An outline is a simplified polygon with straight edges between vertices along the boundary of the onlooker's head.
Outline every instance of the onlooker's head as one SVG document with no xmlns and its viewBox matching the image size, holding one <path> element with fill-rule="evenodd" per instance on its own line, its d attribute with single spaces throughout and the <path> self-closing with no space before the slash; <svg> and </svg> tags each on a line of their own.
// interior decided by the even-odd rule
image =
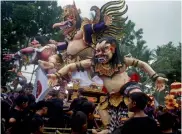
<svg viewBox="0 0 182 134">
<path fill-rule="evenodd" d="M 23 95 L 19 95 L 15 100 L 15 104 L 22 109 L 25 109 L 28 105 L 28 100 L 29 100 L 27 96 Z"/>
<path fill-rule="evenodd" d="M 95 107 L 94 103 L 90 102 L 86 99 L 80 99 L 77 103 L 74 109 L 76 111 L 81 111 L 86 114 L 86 115 L 88 119 L 88 120 L 92 120 L 93 118 L 93 113 L 95 109 Z"/>
<path fill-rule="evenodd" d="M 66 93 L 62 91 L 59 91 L 58 95 L 59 94 L 58 96 L 59 98 L 64 100 L 66 97 Z"/>
<path fill-rule="evenodd" d="M 94 103 L 87 101 L 85 101 L 82 105 L 81 111 L 84 112 L 87 116 L 88 120 L 93 120 L 94 116 L 93 115 L 94 109 L 95 111 L 95 107 Z"/>
<path fill-rule="evenodd" d="M 35 103 L 35 99 L 34 95 L 30 94 L 27 95 L 27 96 L 29 100 L 28 103 L 30 105 Z"/>
<path fill-rule="evenodd" d="M 59 92 L 60 91 L 56 90 L 53 89 L 49 91 L 46 98 L 49 100 L 49 99 L 58 98 L 59 94 Z"/>
<path fill-rule="evenodd" d="M 79 88 L 78 93 L 79 98 L 80 97 L 83 96 L 84 89 L 83 88 Z"/>
<path fill-rule="evenodd" d="M 174 116 L 170 113 L 169 112 L 165 112 L 165 113 L 160 114 L 157 118 L 160 125 L 160 130 L 163 132 L 168 131 L 172 131 L 172 129 L 174 126 L 175 120 Z"/>
<path fill-rule="evenodd" d="M 72 132 L 80 134 L 85 133 L 87 129 L 87 118 L 86 114 L 81 111 L 79 111 L 75 112 L 72 116 L 71 120 L 71 124 Z"/>
<path fill-rule="evenodd" d="M 148 101 L 148 97 L 145 93 L 139 92 L 133 92 L 135 93 L 131 93 L 129 96 L 129 98 L 128 107 L 129 111 L 134 112 L 140 111 L 145 109 L 144 108 L 146 107 Z"/>
<path fill-rule="evenodd" d="M 36 105 L 36 110 L 40 112 L 42 115 L 46 115 L 48 110 L 49 105 L 48 107 L 48 105 L 49 103 L 45 101 L 39 101 Z"/>
</svg>

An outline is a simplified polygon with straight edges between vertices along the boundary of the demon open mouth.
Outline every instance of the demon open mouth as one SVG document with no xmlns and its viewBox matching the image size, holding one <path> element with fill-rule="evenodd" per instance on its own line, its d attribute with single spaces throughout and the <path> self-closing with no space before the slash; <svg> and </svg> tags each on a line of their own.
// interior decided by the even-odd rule
<svg viewBox="0 0 182 134">
<path fill-rule="evenodd" d="M 108 57 L 106 56 L 100 56 L 102 57 L 97 57 L 96 60 L 98 63 L 106 63 L 108 61 Z"/>
</svg>

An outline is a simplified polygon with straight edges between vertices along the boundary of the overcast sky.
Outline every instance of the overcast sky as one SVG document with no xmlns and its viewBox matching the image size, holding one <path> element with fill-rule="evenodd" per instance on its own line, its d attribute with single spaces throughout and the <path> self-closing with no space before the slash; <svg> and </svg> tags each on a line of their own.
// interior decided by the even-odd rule
<svg viewBox="0 0 182 134">
<path fill-rule="evenodd" d="M 143 37 L 143 39 L 147 41 L 147 44 L 149 48 L 156 48 L 157 45 L 160 45 L 168 43 L 169 41 L 173 41 L 176 45 L 181 39 L 181 1 L 139 1 L 135 0 L 131 1 L 132 0 L 126 0 L 126 4 L 127 4 L 129 8 L 127 14 L 127 15 L 131 21 L 132 20 L 136 25 L 136 29 L 143 28 L 144 32 Z M 75 1 L 77 8 L 80 8 L 81 12 L 81 16 L 86 17 L 90 17 L 90 7 L 96 4 L 99 8 L 100 7 L 107 2 L 112 0 L 75 0 Z M 58 0 L 58 5 L 64 6 L 68 4 L 72 4 L 74 2 L 71 0 Z"/>
</svg>

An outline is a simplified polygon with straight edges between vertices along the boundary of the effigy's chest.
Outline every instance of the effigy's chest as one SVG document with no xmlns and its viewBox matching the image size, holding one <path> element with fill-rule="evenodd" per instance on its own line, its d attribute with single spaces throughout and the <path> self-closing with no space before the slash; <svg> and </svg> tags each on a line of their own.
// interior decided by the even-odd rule
<svg viewBox="0 0 182 134">
<path fill-rule="evenodd" d="M 55 52 L 50 48 L 46 48 L 48 49 L 45 49 L 40 52 L 39 52 L 38 56 L 39 54 L 39 59 L 41 60 L 48 61 L 48 59 L 50 56 L 55 54 Z"/>
<path fill-rule="evenodd" d="M 73 40 L 69 42 L 67 49 L 67 53 L 71 55 L 75 55 L 76 54 L 85 48 L 86 46 L 83 40 L 81 39 L 77 40 Z"/>
<path fill-rule="evenodd" d="M 101 77 L 103 78 L 104 86 L 108 89 L 106 90 L 110 93 L 115 93 L 120 91 L 121 87 L 127 83 L 130 79 L 126 72 L 121 73 L 115 74 L 112 78 L 110 77 Z"/>
</svg>

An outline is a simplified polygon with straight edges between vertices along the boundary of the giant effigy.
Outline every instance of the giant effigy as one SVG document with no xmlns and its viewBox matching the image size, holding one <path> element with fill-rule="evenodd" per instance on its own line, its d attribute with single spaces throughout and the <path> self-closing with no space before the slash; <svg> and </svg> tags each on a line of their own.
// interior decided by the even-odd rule
<svg viewBox="0 0 182 134">
<path fill-rule="evenodd" d="M 57 72 L 52 74 L 48 74 L 48 83 L 50 87 L 56 85 L 64 80 L 64 77 L 70 73 L 77 72 L 78 74 L 84 72 L 91 72 L 99 77 L 103 82 L 103 86 L 107 89 L 108 95 L 106 96 L 101 96 L 101 100 L 98 109 L 103 123 L 106 127 L 106 129 L 98 133 L 111 133 L 118 127 L 122 125 L 121 117 L 126 116 L 126 109 L 123 104 L 127 102 L 126 96 L 127 96 L 133 92 L 141 92 L 139 84 L 131 80 L 126 71 L 126 69 L 130 66 L 138 67 L 144 70 L 151 78 L 155 82 L 157 90 L 163 90 L 165 87 L 165 83 L 167 79 L 159 76 L 148 64 L 140 60 L 130 57 L 124 56 L 120 50 L 120 45 L 117 40 L 122 40 L 122 34 L 119 33 L 122 32 L 122 27 L 114 25 L 114 21 L 119 20 L 124 22 L 127 18 L 122 17 L 126 12 L 128 8 L 125 8 L 125 1 L 111 1 L 102 6 L 100 9 L 94 5 L 91 9 L 96 11 L 96 17 L 94 21 L 86 19 L 81 23 L 77 23 L 81 21 L 77 10 L 75 5 L 69 5 L 64 8 L 64 22 L 54 24 L 54 27 L 59 27 L 63 30 L 67 40 L 68 40 L 66 52 L 68 56 L 72 57 L 76 56 L 81 52 L 90 48 L 91 52 L 89 56 L 88 51 L 84 58 L 80 58 L 79 60 L 74 60 L 74 62 L 69 62 Z M 76 27 L 80 24 L 81 28 Z M 121 9 L 125 9 L 124 10 L 120 12 Z"/>
<path fill-rule="evenodd" d="M 76 88 L 82 88 L 92 90 L 89 85 L 95 85 L 99 91 L 102 88 L 106 89 L 108 94 L 100 97 L 100 102 L 97 108 L 101 119 L 106 129 L 98 133 L 112 133 L 117 128 L 121 126 L 123 122 L 122 118 L 127 117 L 127 96 L 133 92 L 141 92 L 140 84 L 131 80 L 126 71 L 129 66 L 139 67 L 147 73 L 155 83 L 158 90 L 163 90 L 165 87 L 166 78 L 161 77 L 146 63 L 138 59 L 124 56 L 122 52 L 120 43 L 123 37 L 123 25 L 118 25 L 117 26 L 117 21 L 124 22 L 122 24 L 128 19 L 122 16 L 127 12 L 128 8 L 124 1 L 112 1 L 105 4 L 100 8 L 96 6 L 92 6 L 90 10 L 95 12 L 95 16 L 93 20 L 86 18 L 81 18 L 80 13 L 75 4 L 65 6 L 63 15 L 64 21 L 54 24 L 52 28 L 59 28 L 62 30 L 66 40 L 62 42 L 50 41 L 43 45 L 36 38 L 31 42 L 31 46 L 21 50 L 14 55 L 5 55 L 5 59 L 8 60 L 13 57 L 20 57 L 24 54 L 29 53 L 35 53 L 32 63 L 39 64 L 42 69 L 47 71 L 48 83 L 50 87 L 58 86 L 65 82 L 69 83 L 70 81 L 74 82 L 78 80 L 78 84 Z M 60 54 L 56 54 L 58 50 Z"/>
<path fill-rule="evenodd" d="M 96 16 L 93 21 L 90 20 L 86 18 L 81 19 L 80 12 L 76 7 L 75 3 L 72 4 L 74 5 L 68 5 L 63 8 L 64 12 L 63 14 L 64 20 L 63 22 L 57 23 L 53 25 L 53 28 L 57 28 L 56 27 L 60 28 L 65 36 L 65 42 L 62 42 L 59 48 L 66 51 L 62 54 L 62 57 L 65 65 L 66 64 L 67 64 L 79 61 L 84 60 L 90 57 L 91 58 L 93 53 L 94 53 L 95 35 L 100 32 L 107 29 L 107 26 L 111 24 L 111 17 L 106 15 L 102 17 L 102 21 L 100 20 L 101 16 L 98 7 L 94 6 L 90 9 L 96 12 Z M 99 87 L 102 87 L 103 84 L 101 80 L 96 76 L 91 76 L 94 74 L 89 70 L 85 71 L 75 71 L 75 72 L 71 74 L 71 79 L 78 80 L 79 80 L 79 86 L 82 87 L 86 87 L 94 83 L 95 84 Z M 54 68 L 57 62 L 48 62 L 40 60 L 39 59 L 39 63 L 42 68 Z M 65 80 L 69 80 L 67 76 Z"/>
</svg>

